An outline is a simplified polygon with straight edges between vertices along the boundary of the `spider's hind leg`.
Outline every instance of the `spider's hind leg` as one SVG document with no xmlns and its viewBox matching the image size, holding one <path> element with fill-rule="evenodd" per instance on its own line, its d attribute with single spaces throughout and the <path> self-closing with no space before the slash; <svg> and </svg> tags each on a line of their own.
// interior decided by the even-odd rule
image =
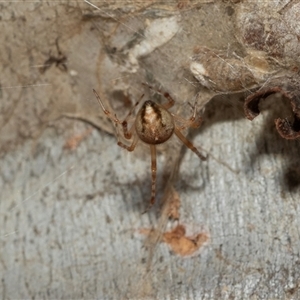
<svg viewBox="0 0 300 300">
<path fill-rule="evenodd" d="M 151 192 L 151 196 L 150 203 L 146 210 L 143 213 L 143 214 L 149 211 L 155 203 L 156 189 L 156 173 L 157 169 L 156 158 L 156 146 L 154 145 L 150 145 L 151 157 L 151 175 L 152 179 Z"/>
<path fill-rule="evenodd" d="M 139 137 L 135 136 L 130 146 L 127 145 L 120 141 L 119 136 L 118 137 L 118 144 L 117 142 L 118 146 L 119 146 L 125 149 L 130 152 L 132 152 L 135 148 L 138 142 L 138 138 Z"/>
</svg>

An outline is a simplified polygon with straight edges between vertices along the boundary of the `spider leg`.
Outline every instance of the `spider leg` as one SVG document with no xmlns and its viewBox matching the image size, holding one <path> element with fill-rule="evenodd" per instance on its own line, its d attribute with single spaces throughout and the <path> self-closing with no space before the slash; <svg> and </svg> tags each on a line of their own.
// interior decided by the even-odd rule
<svg viewBox="0 0 300 300">
<path fill-rule="evenodd" d="M 111 114 L 105 107 L 100 97 L 97 92 L 93 89 L 93 91 L 102 109 L 109 119 L 110 118 L 117 126 L 117 124 L 121 124 L 122 126 L 124 137 L 127 139 L 131 139 L 133 130 L 134 128 L 134 124 L 128 131 L 128 120 L 132 114 L 135 109 L 143 98 L 144 94 L 140 97 L 140 98 L 131 109 L 126 117 L 122 122 L 117 118 L 116 114 Z M 119 134 L 118 131 L 117 129 L 117 133 Z"/>
<path fill-rule="evenodd" d="M 168 92 L 163 92 L 161 91 L 162 90 L 156 89 L 148 84 L 149 83 L 141 83 L 145 86 L 161 95 L 163 95 L 168 101 L 167 103 L 160 105 L 162 106 L 166 109 L 168 109 L 172 107 L 175 103 L 175 101 L 170 95 Z"/>
<path fill-rule="evenodd" d="M 202 122 L 202 118 L 200 118 L 197 120 L 196 121 L 196 117 L 193 116 L 189 119 L 185 119 L 181 117 L 174 114 L 171 114 L 175 120 L 182 124 L 181 126 L 177 126 L 177 127 L 179 130 L 183 130 L 189 127 L 194 128 L 199 128 Z"/>
<path fill-rule="evenodd" d="M 200 118 L 197 120 L 196 121 L 197 109 L 197 97 L 194 104 L 195 105 L 191 105 L 189 101 L 188 103 L 192 108 L 193 109 L 193 113 L 189 120 L 188 125 L 188 127 L 196 128 L 200 127 L 200 126 L 202 122 L 202 118 Z"/>
<path fill-rule="evenodd" d="M 96 97 L 102 109 L 109 119 L 110 118 L 114 123 L 118 123 L 121 124 L 121 122 L 117 117 L 116 115 L 112 115 L 105 107 L 100 97 L 97 92 L 93 89 L 94 94 Z"/>
<path fill-rule="evenodd" d="M 156 173 L 157 169 L 156 160 L 156 146 L 154 145 L 150 145 L 151 155 L 151 170 L 152 180 L 151 197 L 150 203 L 151 207 L 155 202 L 156 186 Z"/>
<path fill-rule="evenodd" d="M 194 106 L 192 106 L 189 102 L 189 105 L 193 108 L 193 112 L 191 117 L 189 119 L 185 119 L 181 117 L 174 114 L 172 114 L 173 118 L 182 124 L 179 128 L 179 126 L 176 127 L 180 130 L 186 129 L 188 127 L 196 128 L 200 127 L 200 126 L 202 122 L 202 118 L 200 118 L 196 120 L 197 111 L 196 100 Z"/>
<path fill-rule="evenodd" d="M 125 149 L 130 152 L 132 152 L 135 148 L 138 142 L 138 136 L 135 136 L 133 140 L 131 145 L 129 146 L 123 143 L 118 139 L 118 144 L 117 142 L 118 146 L 119 146 Z"/>
<path fill-rule="evenodd" d="M 144 93 L 131 109 L 126 117 L 121 123 L 123 130 L 124 136 L 126 139 L 130 139 L 132 136 L 133 129 L 134 127 L 134 123 L 130 129 L 129 131 L 128 128 L 128 120 L 144 96 Z"/>
<path fill-rule="evenodd" d="M 156 173 L 157 169 L 156 160 L 156 146 L 154 145 L 150 145 L 151 157 L 151 171 L 152 179 L 151 196 L 150 203 L 148 207 L 143 213 L 143 214 L 150 210 L 152 206 L 153 206 L 155 202 L 156 188 Z"/>
<path fill-rule="evenodd" d="M 190 149 L 202 160 L 206 160 L 207 158 L 207 157 L 200 153 L 194 145 L 183 135 L 177 127 L 175 127 L 174 132 L 179 139 Z"/>
</svg>

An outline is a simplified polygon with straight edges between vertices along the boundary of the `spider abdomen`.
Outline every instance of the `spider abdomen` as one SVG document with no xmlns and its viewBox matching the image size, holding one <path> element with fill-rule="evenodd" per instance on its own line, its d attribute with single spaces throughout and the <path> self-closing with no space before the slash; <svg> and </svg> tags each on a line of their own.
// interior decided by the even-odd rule
<svg viewBox="0 0 300 300">
<path fill-rule="evenodd" d="M 160 144 L 168 140 L 172 135 L 174 131 L 174 121 L 172 115 L 168 111 L 168 110 L 152 101 L 148 99 L 143 105 L 139 111 L 136 118 L 135 124 L 136 132 L 140 139 L 144 142 L 148 144 Z"/>
</svg>

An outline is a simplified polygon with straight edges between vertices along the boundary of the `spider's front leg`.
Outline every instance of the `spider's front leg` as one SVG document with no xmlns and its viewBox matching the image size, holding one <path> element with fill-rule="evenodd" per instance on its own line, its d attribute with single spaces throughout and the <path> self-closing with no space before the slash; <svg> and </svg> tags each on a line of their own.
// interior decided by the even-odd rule
<svg viewBox="0 0 300 300">
<path fill-rule="evenodd" d="M 187 122 L 187 127 L 195 128 L 199 128 L 201 125 L 203 120 L 202 117 L 200 117 L 196 118 L 197 114 L 197 98 L 193 106 L 189 101 L 188 103 L 191 107 L 193 110 L 192 116 L 191 117 Z"/>
<path fill-rule="evenodd" d="M 177 129 L 182 130 L 183 130 L 189 127 L 194 128 L 199 128 L 202 122 L 202 117 L 196 118 L 197 114 L 197 99 L 194 104 L 195 105 L 188 104 L 193 108 L 193 111 L 192 115 L 189 119 L 185 119 L 181 117 L 174 114 L 172 114 L 175 120 L 182 124 L 181 126 L 177 126 Z"/>
<path fill-rule="evenodd" d="M 96 91 L 97 90 L 93 89 L 94 94 L 100 105 L 103 111 L 107 116 L 110 119 L 116 124 L 121 124 L 121 121 L 117 118 L 116 114 L 112 115 L 109 110 L 106 109 L 100 97 Z"/>
<path fill-rule="evenodd" d="M 167 103 L 161 105 L 166 109 L 168 109 L 171 108 L 175 103 L 175 101 L 168 92 L 163 92 L 160 90 L 153 87 L 147 83 L 142 83 L 143 85 L 148 87 L 148 88 L 165 97 L 168 101 Z"/>
<path fill-rule="evenodd" d="M 128 129 L 128 121 L 130 118 L 135 109 L 138 105 L 144 96 L 144 93 L 131 109 L 125 119 L 121 122 L 120 123 L 122 126 L 123 134 L 125 139 L 131 139 L 134 134 L 134 138 L 132 144 L 129 146 L 128 146 L 120 141 L 119 131 L 117 129 L 117 133 L 118 145 L 123 148 L 130 152 L 131 152 L 134 150 L 137 143 L 139 139 L 135 131 L 135 123 L 133 123 L 133 124 L 129 130 Z"/>
<path fill-rule="evenodd" d="M 175 127 L 174 132 L 179 139 L 190 149 L 202 160 L 206 160 L 208 158 L 207 157 L 200 153 L 197 148 L 193 145 L 193 143 L 186 138 L 182 133 L 181 130 L 183 130 L 190 127 L 195 128 L 199 127 L 201 125 L 202 119 L 198 120 L 196 120 L 197 110 L 197 101 L 195 101 L 195 103 L 193 107 L 193 111 L 192 115 L 189 119 L 185 119 L 179 116 L 172 114 L 173 117 L 175 121 L 177 121 L 182 124 L 180 125 L 182 126 L 175 125 Z"/>
<path fill-rule="evenodd" d="M 130 118 L 136 107 L 137 107 L 144 96 L 144 94 L 142 94 L 142 96 L 140 98 L 131 109 L 125 119 L 121 123 L 123 131 L 124 137 L 127 139 L 131 139 L 135 124 L 133 124 L 129 131 L 128 128 L 128 121 Z"/>
</svg>

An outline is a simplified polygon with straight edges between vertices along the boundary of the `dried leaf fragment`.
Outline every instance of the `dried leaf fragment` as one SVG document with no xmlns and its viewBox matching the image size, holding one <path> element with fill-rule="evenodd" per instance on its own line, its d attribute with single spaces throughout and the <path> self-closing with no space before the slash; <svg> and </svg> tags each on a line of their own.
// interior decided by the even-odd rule
<svg viewBox="0 0 300 300">
<path fill-rule="evenodd" d="M 143 228 L 139 230 L 140 234 L 156 237 L 158 236 L 157 242 L 163 242 L 167 244 L 171 248 L 173 252 L 179 255 L 184 257 L 186 256 L 197 255 L 197 251 L 198 251 L 207 243 L 209 239 L 209 235 L 203 231 L 199 233 L 189 236 L 186 235 L 186 228 L 183 224 L 179 224 L 171 230 L 163 233 L 159 231 L 160 230 Z"/>
<path fill-rule="evenodd" d="M 290 100 L 292 110 L 294 119 L 292 122 L 286 119 L 277 118 L 275 121 L 276 128 L 279 133 L 283 138 L 288 139 L 295 139 L 300 137 L 300 85 L 299 87 L 300 78 L 299 74 L 293 73 L 282 76 L 271 78 L 266 84 L 265 86 L 246 98 L 244 108 L 246 116 L 249 120 L 253 120 L 260 112 L 259 107 L 259 103 L 261 99 L 264 99 L 273 94 L 278 93 L 282 95 L 286 98 Z"/>
</svg>

